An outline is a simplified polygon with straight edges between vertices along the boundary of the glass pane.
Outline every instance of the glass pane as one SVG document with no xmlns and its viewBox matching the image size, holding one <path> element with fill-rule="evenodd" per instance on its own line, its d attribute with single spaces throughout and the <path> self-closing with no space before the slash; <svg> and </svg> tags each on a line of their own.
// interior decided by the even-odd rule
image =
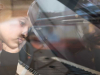
<svg viewBox="0 0 100 75">
<path fill-rule="evenodd" d="M 100 33 L 99 26 L 99 5 L 96 5 L 91 2 L 92 1 L 86 0 L 58 0 L 60 1 L 54 0 L 36 0 L 35 7 L 33 4 L 30 6 L 29 13 L 28 13 L 33 26 L 31 30 L 31 32 L 34 32 L 35 38 L 33 37 L 32 41 L 31 39 L 30 42 L 33 47 L 34 47 L 33 56 L 34 63 L 32 63 L 30 64 L 35 66 L 33 68 L 41 74 L 52 75 L 62 75 L 69 74 L 69 71 L 74 74 L 78 74 L 81 75 L 85 73 L 86 74 L 100 74 L 100 66 L 99 64 L 100 60 L 99 52 L 100 54 L 99 48 L 100 50 L 99 31 Z M 36 16 L 35 18 L 37 18 L 36 22 L 34 21 L 34 16 Z M 34 15 L 29 15 L 32 14 Z"/>
</svg>

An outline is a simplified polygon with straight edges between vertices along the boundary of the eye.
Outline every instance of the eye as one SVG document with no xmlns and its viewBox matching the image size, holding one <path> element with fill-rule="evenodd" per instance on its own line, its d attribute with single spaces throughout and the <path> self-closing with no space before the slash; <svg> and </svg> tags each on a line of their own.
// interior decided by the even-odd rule
<svg viewBox="0 0 100 75">
<path fill-rule="evenodd" d="M 19 20 L 19 22 L 21 26 L 25 26 L 26 25 L 26 21 L 24 20 Z"/>
</svg>

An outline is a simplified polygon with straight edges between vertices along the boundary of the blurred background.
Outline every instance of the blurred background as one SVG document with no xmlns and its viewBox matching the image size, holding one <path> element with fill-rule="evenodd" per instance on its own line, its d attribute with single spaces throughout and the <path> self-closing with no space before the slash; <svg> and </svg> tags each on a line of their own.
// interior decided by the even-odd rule
<svg viewBox="0 0 100 75">
<path fill-rule="evenodd" d="M 0 22 L 10 19 L 10 18 L 19 17 L 27 16 L 27 12 L 30 5 L 34 0 L 0 0 Z"/>
<path fill-rule="evenodd" d="M 93 44 L 95 47 L 95 39 L 99 36 L 94 37 L 94 34 L 100 32 L 99 28 L 95 27 L 90 21 L 87 21 L 91 18 L 86 16 L 91 15 L 90 13 L 85 12 L 81 9 L 84 8 L 89 12 L 93 12 L 92 15 L 93 15 L 95 11 L 95 14 L 100 13 L 100 9 L 99 11 L 100 5 L 100 0 L 79 0 L 79 2 L 80 6 L 77 5 L 75 7 L 76 12 L 72 10 L 60 3 L 55 0 L 49 1 L 51 0 L 44 0 L 44 2 L 41 1 L 43 0 L 37 0 L 38 3 L 41 8 L 39 11 L 40 12 L 38 17 L 37 21 L 33 24 L 36 31 L 37 32 L 48 47 L 44 48 L 44 43 L 41 43 L 38 38 L 39 37 L 36 37 L 34 33 L 31 33 L 29 36 L 30 42 L 27 42 L 26 44 L 20 52 L 20 62 L 18 62 L 22 65 L 23 63 L 33 69 L 37 71 L 41 74 L 46 75 L 67 75 L 69 71 L 69 69 L 72 73 L 76 73 L 81 72 L 78 74 L 82 75 L 81 74 L 83 71 L 80 69 L 76 69 L 76 67 L 73 67 L 68 64 L 65 64 L 54 60 L 50 58 L 55 57 L 60 57 L 64 59 L 81 65 L 95 70 L 100 71 L 100 68 L 98 68 L 99 64 L 100 61 L 98 60 L 99 54 L 99 50 L 96 52 L 96 49 L 91 49 L 94 47 L 90 44 Z M 27 16 L 27 12 L 29 8 L 29 7 L 33 1 L 34 0 L 0 0 L 0 22 L 2 22 L 8 20 L 12 18 L 21 17 Z M 23 67 L 18 64 L 18 68 L 19 67 L 17 72 L 20 74 L 27 75 L 33 75 L 25 69 L 26 67 L 25 66 Z M 73 3 L 71 0 L 68 0 L 70 4 Z M 82 3 L 83 5 L 83 7 L 81 7 Z M 96 54 L 97 56 L 96 58 L 95 56 Z M 98 9 L 96 7 L 97 5 Z M 97 20 L 97 18 L 94 19 Z M 95 64 L 99 63 L 98 64 L 98 65 Z M 89 42 L 87 41 L 90 40 Z M 84 72 L 87 73 L 89 72 Z"/>
</svg>

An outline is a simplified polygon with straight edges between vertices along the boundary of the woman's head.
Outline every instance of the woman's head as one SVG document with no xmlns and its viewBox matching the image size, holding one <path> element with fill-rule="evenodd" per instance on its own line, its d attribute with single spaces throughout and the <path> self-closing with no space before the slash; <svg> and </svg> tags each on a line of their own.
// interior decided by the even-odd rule
<svg viewBox="0 0 100 75">
<path fill-rule="evenodd" d="M 26 37 L 27 35 L 28 30 L 30 27 L 31 26 L 27 17 L 18 17 L 20 18 L 15 18 L 8 21 L 4 22 L 0 24 L 0 38 L 3 42 L 5 45 L 5 46 L 10 48 L 8 51 L 11 49 L 11 50 L 15 50 L 14 49 L 19 47 L 20 43 L 21 45 L 24 40 L 23 36 Z"/>
</svg>

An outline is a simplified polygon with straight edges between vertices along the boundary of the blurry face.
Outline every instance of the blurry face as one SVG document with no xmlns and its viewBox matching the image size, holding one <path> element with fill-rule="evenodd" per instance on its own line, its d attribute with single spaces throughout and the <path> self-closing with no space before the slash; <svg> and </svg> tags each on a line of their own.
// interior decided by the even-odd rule
<svg viewBox="0 0 100 75">
<path fill-rule="evenodd" d="M 100 29 L 94 25 L 90 24 L 89 29 L 89 33 L 87 33 L 84 35 L 83 39 L 85 43 L 85 45 L 89 47 L 89 46 L 93 48 L 100 48 Z"/>
<path fill-rule="evenodd" d="M 16 18 L 5 22 L 0 24 L 0 38 L 4 43 L 4 45 L 5 49 L 3 49 L 9 52 L 14 53 L 15 53 L 19 51 L 18 47 L 23 43 L 24 39 L 22 36 L 26 37 L 27 35 L 28 29 L 30 28 L 30 24 L 28 18 L 24 17 L 19 17 L 21 18 Z"/>
<path fill-rule="evenodd" d="M 34 48 L 42 50 L 40 49 L 45 49 L 43 50 L 48 49 L 50 49 L 48 47 L 43 45 L 43 44 L 38 38 L 36 35 L 31 35 L 29 36 L 30 42 Z"/>
<path fill-rule="evenodd" d="M 92 34 L 91 39 L 96 47 L 96 45 L 100 46 L 100 29 L 94 26 L 93 28 L 93 32 L 90 34 Z"/>
</svg>

